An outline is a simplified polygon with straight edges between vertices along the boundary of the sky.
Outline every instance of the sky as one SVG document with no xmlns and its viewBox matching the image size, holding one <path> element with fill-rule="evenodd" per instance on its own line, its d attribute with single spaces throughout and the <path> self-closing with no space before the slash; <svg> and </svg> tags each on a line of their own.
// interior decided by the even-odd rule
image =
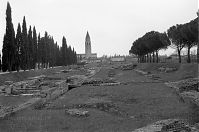
<svg viewBox="0 0 199 132">
<path fill-rule="evenodd" d="M 40 32 L 43 37 L 46 30 L 61 46 L 62 37 L 65 36 L 67 40 L 67 44 L 73 46 L 78 53 L 85 53 L 85 42 L 86 32 L 89 32 L 91 39 L 92 52 L 98 54 L 98 56 L 107 55 L 128 55 L 130 49 L 133 42 L 138 38 L 144 35 L 146 32 L 153 31 L 165 32 L 170 27 L 174 25 L 186 23 L 197 17 L 196 13 L 199 5 L 197 0 L 9 0 L 12 10 L 12 21 L 16 32 L 18 23 L 22 24 L 23 16 L 25 16 L 28 28 L 28 30 L 30 25 L 36 27 L 37 32 Z M 7 0 L 1 0 L 0 9 L 0 51 L 2 48 L 3 40 L 3 36 L 5 32 L 6 23 L 5 16 Z M 171 54 L 174 50 L 169 49 L 161 51 L 160 54 Z"/>
</svg>

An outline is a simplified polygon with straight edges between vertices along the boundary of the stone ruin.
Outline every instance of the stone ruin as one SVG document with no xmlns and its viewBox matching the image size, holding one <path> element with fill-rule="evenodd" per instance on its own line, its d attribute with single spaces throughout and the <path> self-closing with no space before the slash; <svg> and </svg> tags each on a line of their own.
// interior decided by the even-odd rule
<svg viewBox="0 0 199 132">
<path fill-rule="evenodd" d="M 168 86 L 175 89 L 178 94 L 179 92 L 179 94 L 183 99 L 186 102 L 196 104 L 198 107 L 199 105 L 199 78 L 190 78 L 192 79 L 187 79 L 175 82 L 172 82 L 164 83 Z"/>
<path fill-rule="evenodd" d="M 178 119 L 169 119 L 165 120 L 161 120 L 154 123 L 141 128 L 137 129 L 131 132 L 197 132 L 199 131 L 196 127 L 192 126 L 189 125 L 189 124 L 182 120 Z"/>
<path fill-rule="evenodd" d="M 158 71 L 162 72 L 166 72 L 167 73 L 177 71 L 177 68 L 173 67 L 167 67 L 161 66 L 163 67 L 158 68 Z"/>
</svg>

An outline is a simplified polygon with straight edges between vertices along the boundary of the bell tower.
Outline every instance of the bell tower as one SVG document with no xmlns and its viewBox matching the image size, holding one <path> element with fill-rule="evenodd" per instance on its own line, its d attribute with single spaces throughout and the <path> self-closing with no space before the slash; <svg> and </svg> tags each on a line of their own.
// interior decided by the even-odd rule
<svg viewBox="0 0 199 132">
<path fill-rule="evenodd" d="M 91 49 L 91 42 L 90 37 L 88 31 L 87 32 L 85 40 L 85 50 L 86 58 L 92 57 L 91 56 L 91 52 L 92 54 Z"/>
</svg>

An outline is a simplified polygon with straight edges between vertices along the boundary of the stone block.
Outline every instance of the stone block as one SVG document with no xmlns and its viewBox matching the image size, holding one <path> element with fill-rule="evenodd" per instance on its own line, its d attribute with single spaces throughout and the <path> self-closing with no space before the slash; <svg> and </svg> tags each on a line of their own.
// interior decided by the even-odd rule
<svg viewBox="0 0 199 132">
<path fill-rule="evenodd" d="M 65 112 L 70 115 L 73 116 L 81 117 L 85 117 L 89 116 L 88 111 L 87 111 L 80 109 L 67 109 Z"/>
</svg>

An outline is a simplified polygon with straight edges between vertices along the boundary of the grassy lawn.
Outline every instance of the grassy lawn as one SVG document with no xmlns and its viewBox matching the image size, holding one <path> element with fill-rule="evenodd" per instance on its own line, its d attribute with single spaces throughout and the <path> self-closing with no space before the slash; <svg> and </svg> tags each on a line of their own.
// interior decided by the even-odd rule
<svg viewBox="0 0 199 132">
<path fill-rule="evenodd" d="M 139 81 L 150 81 L 150 79 L 144 76 L 140 75 L 133 71 L 122 71 L 118 69 L 114 69 L 115 74 L 114 79 L 120 82 L 128 82 L 133 81 L 135 82 L 124 85 L 110 86 L 84 86 L 71 90 L 56 100 L 49 103 L 43 110 L 36 110 L 32 107 L 28 108 L 5 119 L 0 121 L 0 131 L 10 132 L 19 131 L 25 132 L 28 131 L 46 131 L 51 132 L 58 131 L 62 132 L 66 131 L 83 132 L 81 131 L 90 132 L 98 131 L 103 132 L 113 132 L 117 131 L 128 132 L 151 123 L 164 119 L 171 119 L 175 118 L 184 119 L 191 123 L 199 122 L 199 108 L 184 103 L 176 94 L 173 89 L 169 88 L 162 83 L 143 83 Z M 76 117 L 66 114 L 65 110 L 71 108 L 80 108 L 89 111 L 89 117 Z M 112 66 L 107 66 L 93 77 L 100 78 L 108 78 L 107 74 Z"/>
<path fill-rule="evenodd" d="M 24 103 L 32 97 L 28 96 L 0 96 L 0 105 L 7 107 L 8 106 L 13 106 L 18 105 L 22 103 Z"/>
</svg>

